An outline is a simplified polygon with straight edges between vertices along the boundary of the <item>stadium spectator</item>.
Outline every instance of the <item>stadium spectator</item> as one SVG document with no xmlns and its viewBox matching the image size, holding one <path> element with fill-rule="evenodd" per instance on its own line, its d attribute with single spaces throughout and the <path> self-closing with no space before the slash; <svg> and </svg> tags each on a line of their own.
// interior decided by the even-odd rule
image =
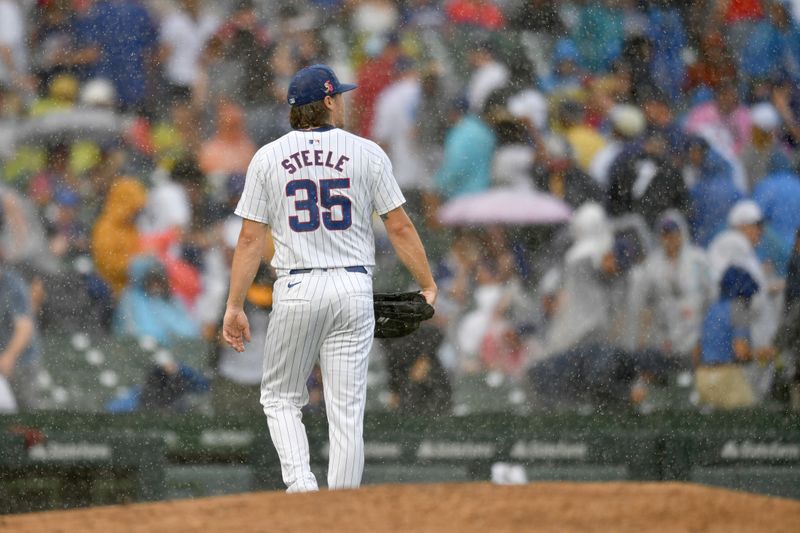
<svg viewBox="0 0 800 533">
<path fill-rule="evenodd" d="M 117 336 L 135 338 L 150 337 L 156 340 L 160 346 L 171 347 L 180 339 L 195 339 L 200 337 L 200 328 L 192 319 L 190 315 L 179 299 L 172 294 L 164 266 L 151 256 L 139 256 L 130 261 L 127 285 L 120 296 L 115 314 L 113 330 Z"/>
<path fill-rule="evenodd" d="M 741 365 L 753 361 L 753 354 L 751 338 L 751 325 L 748 319 L 748 309 L 753 297 L 761 289 L 754 278 L 743 268 L 733 266 L 726 269 L 720 281 L 718 301 L 710 307 L 704 319 L 701 338 L 696 360 L 696 386 L 701 404 L 716 408 L 729 409 L 753 406 L 756 402 L 756 397 Z"/>
<path fill-rule="evenodd" d="M 705 252 L 692 244 L 686 221 L 679 212 L 673 210 L 662 215 L 656 225 L 660 245 L 635 272 L 632 293 L 633 307 L 632 311 L 637 329 L 636 340 L 638 348 L 652 348 L 676 359 L 685 367 L 689 368 L 692 353 L 699 340 L 702 320 L 715 292 Z"/>
<path fill-rule="evenodd" d="M 26 411 L 37 409 L 41 404 L 37 382 L 38 373 L 42 370 L 41 351 L 31 304 L 31 291 L 20 276 L 14 272 L 0 255 L 0 373 L 9 383 L 19 410 Z"/>
<path fill-rule="evenodd" d="M 641 215 L 652 227 L 660 214 L 671 208 L 687 214 L 689 207 L 689 195 L 682 177 L 678 169 L 674 167 L 668 159 L 668 140 L 662 132 L 654 131 L 644 138 L 641 150 L 621 154 L 613 164 L 610 170 L 610 180 L 608 194 L 608 211 L 611 216 L 619 216 L 630 213 Z"/>
<path fill-rule="evenodd" d="M 800 177 L 791 168 L 788 164 L 788 160 L 780 153 L 774 153 L 769 163 L 765 177 L 758 182 L 753 190 L 752 197 L 761 209 L 765 220 L 771 230 L 776 234 L 780 251 L 779 256 L 781 260 L 773 262 L 773 266 L 781 277 L 785 277 L 788 260 L 797 230 L 800 229 Z"/>
<path fill-rule="evenodd" d="M 792 256 L 789 265 L 784 296 L 784 315 L 775 340 L 776 347 L 784 358 L 788 384 L 790 407 L 796 412 L 800 412 L 800 231 L 798 231 L 794 243 Z"/>
<path fill-rule="evenodd" d="M 754 105 L 751 109 L 752 126 L 751 141 L 743 152 L 741 158 L 748 180 L 748 190 L 752 191 L 758 182 L 770 172 L 784 169 L 788 170 L 791 166 L 788 154 L 780 139 L 781 131 L 781 119 L 777 111 L 772 104 L 764 102 Z"/>
<path fill-rule="evenodd" d="M 743 200 L 733 207 L 728 216 L 729 229 L 722 233 L 710 244 L 708 252 L 713 279 L 719 283 L 729 267 L 734 266 L 744 269 L 760 288 L 754 295 L 750 303 L 753 319 L 750 330 L 750 347 L 757 360 L 768 361 L 774 357 L 775 351 L 773 343 L 775 334 L 779 325 L 781 309 L 779 298 L 783 288 L 783 282 L 770 274 L 756 254 L 754 247 L 761 241 L 764 233 L 763 215 L 758 205 L 749 200 Z M 773 370 L 771 366 L 764 365 L 748 367 L 748 376 L 754 393 L 760 401 L 771 383 Z"/>
<path fill-rule="evenodd" d="M 626 146 L 637 138 L 644 132 L 646 124 L 644 115 L 638 107 L 630 105 L 616 105 L 609 110 L 608 118 L 611 128 L 611 132 L 607 144 L 595 154 L 589 166 L 589 174 L 604 191 L 608 188 L 611 166 Z"/>
<path fill-rule="evenodd" d="M 698 245 L 705 247 L 721 232 L 726 228 L 728 211 L 742 198 L 742 192 L 735 186 L 732 166 L 724 159 L 701 137 L 692 137 L 687 142 L 686 159 L 683 169 L 684 181 L 690 189 L 691 205 L 689 218 L 693 238 Z"/>
<path fill-rule="evenodd" d="M 92 236 L 92 253 L 95 265 L 102 279 L 109 285 L 116 296 L 120 294 L 127 283 L 129 262 L 140 251 L 140 234 L 136 227 L 136 219 L 145 207 L 147 200 L 147 192 L 144 186 L 134 178 L 124 177 L 116 180 L 111 186 L 102 212 L 93 229 Z"/>
<path fill-rule="evenodd" d="M 421 97 L 421 86 L 418 68 L 410 58 L 402 57 L 395 63 L 396 79 L 381 92 L 375 105 L 375 116 L 372 128 L 373 139 L 382 146 L 393 162 L 394 175 L 409 203 L 412 212 L 420 212 L 422 191 L 429 189 L 422 165 L 423 161 L 422 151 L 417 140 L 417 120 Z"/>
<path fill-rule="evenodd" d="M 502 88 L 508 83 L 510 75 L 508 67 L 496 59 L 497 54 L 494 49 L 496 45 L 489 38 L 481 40 L 469 50 L 469 62 L 472 69 L 467 85 L 466 91 L 469 109 L 472 113 L 480 113 L 484 108 L 487 98 L 495 91 Z"/>
<path fill-rule="evenodd" d="M 132 387 L 105 404 L 106 412 L 115 413 L 126 413 L 138 411 L 147 411 L 161 413 L 184 413 L 191 410 L 193 406 L 192 396 L 206 393 L 209 389 L 209 381 L 202 373 L 162 352 L 162 355 L 156 357 L 153 364 L 145 375 L 144 384 Z"/>
<path fill-rule="evenodd" d="M 206 175 L 215 174 L 221 174 L 227 176 L 234 174 L 245 174 L 250 160 L 256 151 L 256 146 L 248 136 L 244 120 L 242 109 L 230 102 L 220 101 L 217 107 L 216 128 L 216 134 L 201 145 L 197 158 L 201 169 Z"/>
<path fill-rule="evenodd" d="M 579 167 L 572 155 L 570 147 L 563 138 L 551 136 L 541 140 L 545 150 L 540 150 L 532 169 L 532 177 L 534 185 L 538 190 L 550 193 L 576 208 L 588 202 L 602 202 L 604 198 L 603 190 L 590 176 Z"/>
<path fill-rule="evenodd" d="M 619 3 L 611 0 L 603 0 L 599 2 L 591 2 L 584 5 L 578 6 L 578 19 L 571 32 L 580 54 L 580 64 L 592 72 L 598 72 L 607 68 L 613 59 L 620 53 L 624 36 L 624 12 Z"/>
<path fill-rule="evenodd" d="M 449 378 L 437 356 L 437 352 L 443 340 L 443 336 L 436 326 L 425 324 L 417 331 L 408 336 L 383 344 L 387 357 L 387 365 L 389 373 L 388 388 L 391 396 L 388 406 L 399 413 L 413 415 L 430 415 L 437 416 L 450 414 L 452 406 L 452 392 Z"/>
<path fill-rule="evenodd" d="M 574 100 L 568 100 L 559 105 L 557 117 L 558 128 L 569 143 L 574 159 L 583 171 L 588 171 L 592 160 L 599 151 L 605 146 L 606 142 L 596 129 L 586 123 L 585 109 L 583 104 Z"/>
<path fill-rule="evenodd" d="M 204 9 L 199 0 L 180 0 L 176 9 L 166 15 L 162 21 L 159 32 L 160 46 L 159 54 L 164 65 L 164 76 L 168 85 L 167 92 L 171 98 L 186 100 L 191 98 L 201 76 L 201 57 L 207 42 L 217 29 L 219 22 L 214 15 Z"/>
<path fill-rule="evenodd" d="M 271 77 L 271 71 L 269 63 L 270 36 L 266 27 L 260 20 L 253 0 L 238 0 L 232 13 L 220 26 L 206 44 L 202 59 L 207 96 L 206 100 L 214 102 L 223 94 L 239 105 L 248 106 L 262 104 L 270 100 L 269 82 Z"/>
<path fill-rule="evenodd" d="M 248 292 L 245 307 L 251 320 L 251 340 L 243 353 L 237 353 L 228 346 L 217 342 L 215 358 L 216 373 L 212 386 L 212 406 L 216 415 L 238 415 L 259 410 L 260 387 L 264 354 L 264 346 L 272 301 L 272 281 L 269 268 L 262 264 L 257 277 L 257 281 Z"/>
<path fill-rule="evenodd" d="M 148 74 L 157 43 L 158 32 L 148 11 L 141 3 L 133 0 L 101 0 L 94 3 L 89 11 L 85 25 L 85 41 L 93 44 L 100 52 L 100 57 L 91 76 L 107 78 L 113 82 L 122 109 L 132 110 L 145 104 L 148 96 Z"/>
<path fill-rule="evenodd" d="M 488 105 L 479 116 L 469 112 L 449 131 L 445 140 L 442 164 L 433 179 L 438 193 L 445 200 L 464 194 L 486 190 L 491 184 L 491 164 L 496 142 L 496 137 L 489 122 L 492 110 Z"/>
<path fill-rule="evenodd" d="M 32 58 L 33 69 L 38 79 L 39 88 L 45 88 L 55 76 L 64 73 L 70 74 L 84 81 L 100 57 L 100 50 L 91 43 L 85 42 L 82 25 L 83 21 L 71 0 L 54 0 L 56 1 L 38 2 L 36 14 L 35 25 L 31 34 L 32 47 L 35 52 Z"/>
<path fill-rule="evenodd" d="M 701 90 L 708 90 L 715 91 L 722 85 L 736 80 L 737 74 L 736 64 L 730 50 L 726 45 L 722 34 L 716 30 L 703 36 L 700 42 L 698 57 L 694 63 L 688 66 L 685 88 L 690 95 Z"/>
<path fill-rule="evenodd" d="M 499 30 L 505 23 L 504 15 L 498 6 L 492 0 L 448 0 L 445 5 L 445 10 L 448 20 L 453 24 L 458 26 L 475 27 L 487 30 Z"/>
<path fill-rule="evenodd" d="M 22 6 L 15 0 L 1 0 L 0 5 L 0 83 L 10 85 L 18 89 L 24 88 L 28 83 L 28 61 L 29 51 L 26 45 L 26 22 Z"/>
<path fill-rule="evenodd" d="M 735 82 L 728 82 L 718 86 L 714 94 L 714 99 L 699 103 L 690 109 L 684 121 L 684 128 L 687 133 L 699 136 L 703 139 L 734 167 L 734 182 L 741 191 L 746 191 L 746 177 L 741 166 L 740 156 L 750 141 L 751 129 L 751 119 L 749 109 L 741 103 Z"/>
</svg>

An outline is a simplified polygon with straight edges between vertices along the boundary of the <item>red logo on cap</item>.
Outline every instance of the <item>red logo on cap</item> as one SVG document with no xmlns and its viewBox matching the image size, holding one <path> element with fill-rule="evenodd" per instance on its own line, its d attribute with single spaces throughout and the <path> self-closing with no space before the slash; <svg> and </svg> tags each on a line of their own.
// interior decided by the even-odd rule
<svg viewBox="0 0 800 533">
<path fill-rule="evenodd" d="M 325 93 L 328 94 L 333 93 L 334 89 L 332 84 L 330 80 L 328 80 L 324 83 Z"/>
</svg>

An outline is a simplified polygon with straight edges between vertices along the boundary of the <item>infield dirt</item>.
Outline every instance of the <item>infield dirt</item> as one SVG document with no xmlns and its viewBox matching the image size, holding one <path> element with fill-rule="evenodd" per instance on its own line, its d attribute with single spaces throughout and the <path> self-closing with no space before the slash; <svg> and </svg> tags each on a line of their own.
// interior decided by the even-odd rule
<svg viewBox="0 0 800 533">
<path fill-rule="evenodd" d="M 18 515 L 0 516 L 0 531 L 29 532 L 210 532 L 214 531 L 253 532 L 459 532 L 654 532 L 800 532 L 800 502 L 688 484 L 670 483 L 537 483 L 515 486 L 499 486 L 486 483 L 467 484 L 367 486 L 359 490 L 288 495 L 280 492 L 265 492 L 191 500 L 181 500 Z"/>
</svg>

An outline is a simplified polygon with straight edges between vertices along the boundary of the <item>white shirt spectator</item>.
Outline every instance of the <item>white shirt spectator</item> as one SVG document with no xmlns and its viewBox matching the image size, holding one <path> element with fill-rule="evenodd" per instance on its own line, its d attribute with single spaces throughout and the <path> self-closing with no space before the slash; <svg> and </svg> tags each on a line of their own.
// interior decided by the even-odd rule
<svg viewBox="0 0 800 533">
<path fill-rule="evenodd" d="M 378 97 L 373 126 L 373 136 L 375 141 L 384 146 L 394 166 L 395 177 L 402 190 L 417 189 L 425 189 L 421 181 L 425 177 L 421 162 L 421 154 L 415 138 L 415 120 L 420 101 L 421 91 L 419 80 L 415 76 L 411 75 L 399 80 L 386 88 Z"/>
<path fill-rule="evenodd" d="M 482 111 L 485 101 L 492 92 L 505 86 L 509 79 L 510 74 L 506 66 L 496 61 L 491 61 L 475 70 L 469 82 L 467 90 L 469 107 L 472 112 L 479 113 Z"/>
<path fill-rule="evenodd" d="M 171 84 L 187 87 L 194 86 L 200 72 L 199 60 L 205 45 L 218 27 L 218 20 L 210 14 L 202 13 L 197 21 L 188 13 L 182 10 L 178 10 L 166 16 L 162 24 L 160 33 L 162 44 L 168 47 L 169 52 L 166 60 L 165 77 Z"/>
<path fill-rule="evenodd" d="M 708 257 L 714 282 L 717 286 L 726 269 L 731 266 L 737 266 L 747 270 L 759 286 L 759 291 L 754 297 L 751 304 L 751 310 L 755 319 L 751 333 L 753 344 L 756 348 L 770 345 L 778 326 L 780 315 L 780 303 L 770 296 L 768 292 L 768 277 L 751 244 L 743 234 L 735 229 L 728 229 L 717 236 L 710 244 L 708 250 Z"/>
<path fill-rule="evenodd" d="M 161 233 L 172 228 L 187 229 L 191 220 L 192 214 L 190 202 L 183 186 L 164 176 L 154 176 L 156 184 L 148 195 L 148 200 L 139 222 L 139 230 L 144 234 Z"/>
<path fill-rule="evenodd" d="M 611 141 L 598 151 L 593 157 L 589 166 L 588 173 L 604 190 L 608 189 L 610 169 L 614 162 L 623 150 L 623 143 L 616 141 Z"/>
<path fill-rule="evenodd" d="M 12 0 L 0 0 L 0 82 L 8 83 L 12 81 L 12 74 L 26 73 L 27 65 L 27 58 L 25 42 L 26 30 L 24 16 L 19 3 Z M 10 62 L 5 58 L 5 51 L 10 57 Z"/>
</svg>

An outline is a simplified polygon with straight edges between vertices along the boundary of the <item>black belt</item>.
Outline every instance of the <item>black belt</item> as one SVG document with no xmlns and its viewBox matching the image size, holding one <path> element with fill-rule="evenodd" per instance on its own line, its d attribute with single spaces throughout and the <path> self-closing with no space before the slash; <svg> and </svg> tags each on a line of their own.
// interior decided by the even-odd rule
<svg viewBox="0 0 800 533">
<path fill-rule="evenodd" d="M 345 271 L 355 273 L 369 274 L 368 273 L 367 269 L 363 266 L 352 266 L 348 267 L 343 267 Z M 316 269 L 310 268 L 305 268 L 301 269 L 292 269 L 289 271 L 289 275 L 304 274 L 310 273 Z M 332 270 L 338 267 L 332 267 L 330 268 L 320 268 L 315 270 L 320 270 L 325 271 Z"/>
</svg>

